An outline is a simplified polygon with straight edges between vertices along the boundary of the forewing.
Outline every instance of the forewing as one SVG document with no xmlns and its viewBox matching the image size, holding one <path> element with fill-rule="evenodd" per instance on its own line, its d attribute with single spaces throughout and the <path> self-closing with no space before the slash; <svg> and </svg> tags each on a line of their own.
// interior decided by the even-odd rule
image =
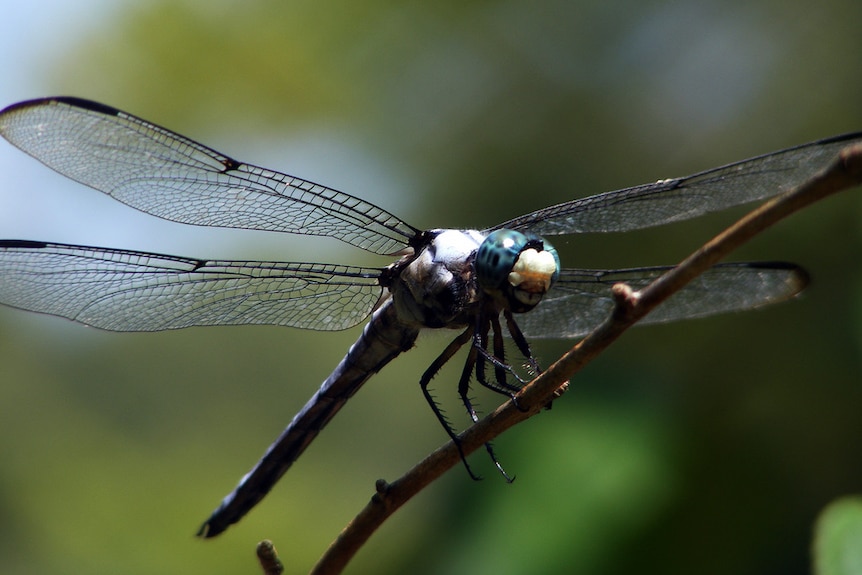
<svg viewBox="0 0 862 575">
<path fill-rule="evenodd" d="M 63 175 L 101 191 L 128 205 L 147 213 L 173 221 L 198 225 L 254 229 L 333 237 L 378 254 L 390 254 L 400 251 L 418 231 L 379 207 L 354 197 L 308 181 L 234 160 L 194 141 L 116 109 L 90 101 L 74 98 L 49 98 L 18 103 L 0 111 L 0 134 L 14 145 Z"/>
<path fill-rule="evenodd" d="M 65 317 L 98 328 L 117 331 L 153 331 L 212 325 L 266 324 L 318 330 L 342 330 L 361 322 L 377 305 L 384 292 L 378 282 L 380 269 L 305 263 L 200 260 L 142 252 L 18 240 L 0 240 L 0 303 L 28 310 Z"/>
<path fill-rule="evenodd" d="M 619 232 L 649 227 L 687 219 L 754 201 L 768 198 L 790 190 L 826 167 L 843 148 L 862 141 L 862 133 L 853 133 L 822 140 L 767 154 L 681 178 L 675 178 L 579 199 L 548 207 L 501 224 L 491 229 L 505 228 L 531 231 L 540 235 L 555 235 L 576 233 Z"/>
<path fill-rule="evenodd" d="M 796 295 L 808 284 L 808 274 L 797 265 L 780 262 L 761 263 L 731 263 L 717 265 L 701 275 L 646 316 L 639 324 L 653 324 L 707 316 L 725 312 L 746 310 L 786 300 Z M 586 335 L 609 317 L 615 305 L 611 295 L 611 286 L 617 283 L 625 283 L 637 290 L 643 288 L 671 268 L 667 266 L 618 270 L 588 270 L 564 269 L 549 293 L 535 309 L 515 318 L 527 338 L 574 338 Z"/>
</svg>

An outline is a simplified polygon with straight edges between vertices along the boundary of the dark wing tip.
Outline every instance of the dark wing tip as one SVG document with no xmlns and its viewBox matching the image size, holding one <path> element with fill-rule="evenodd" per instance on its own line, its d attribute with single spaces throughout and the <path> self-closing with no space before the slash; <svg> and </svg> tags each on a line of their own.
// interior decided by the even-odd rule
<svg viewBox="0 0 862 575">
<path fill-rule="evenodd" d="M 49 245 L 44 241 L 23 240 L 11 239 L 9 240 L 0 240 L 0 248 L 16 248 L 39 249 L 44 249 Z"/>
<path fill-rule="evenodd" d="M 54 100 L 54 98 L 39 98 L 37 99 L 32 99 L 18 102 L 7 106 L 0 111 L 0 116 L 9 114 L 25 108 L 39 106 Z"/>
<path fill-rule="evenodd" d="M 32 99 L 19 102 L 9 105 L 0 111 L 0 116 L 27 108 L 48 105 L 56 103 L 60 103 L 75 107 L 100 113 L 107 115 L 119 115 L 121 111 L 110 106 L 86 99 L 72 96 L 58 96 L 56 97 L 49 97 Z"/>
</svg>

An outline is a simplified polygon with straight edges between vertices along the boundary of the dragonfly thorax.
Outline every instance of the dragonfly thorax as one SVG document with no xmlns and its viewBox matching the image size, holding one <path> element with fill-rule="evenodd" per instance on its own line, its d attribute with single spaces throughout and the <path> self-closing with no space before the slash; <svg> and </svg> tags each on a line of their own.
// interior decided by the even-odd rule
<svg viewBox="0 0 862 575">
<path fill-rule="evenodd" d="M 405 265 L 389 288 L 400 317 L 408 319 L 425 327 L 436 328 L 443 327 L 458 328 L 468 325 L 471 311 L 479 303 L 479 292 L 473 271 L 473 259 L 485 236 L 476 231 L 440 230 L 434 232 L 431 241 L 424 247 Z"/>
<path fill-rule="evenodd" d="M 499 229 L 488 235 L 479 247 L 476 257 L 475 266 L 477 282 L 484 291 L 496 299 L 502 299 L 509 310 L 518 313 L 529 311 L 538 304 L 559 276 L 560 262 L 557 252 L 550 243 L 534 234 L 527 234 L 507 229 Z"/>
</svg>

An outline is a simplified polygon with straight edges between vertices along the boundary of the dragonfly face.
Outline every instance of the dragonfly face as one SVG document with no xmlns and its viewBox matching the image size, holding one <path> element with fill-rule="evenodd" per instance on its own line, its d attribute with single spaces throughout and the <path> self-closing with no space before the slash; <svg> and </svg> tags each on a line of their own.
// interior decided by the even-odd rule
<svg viewBox="0 0 862 575">
<path fill-rule="evenodd" d="M 427 390 L 432 377 L 464 346 L 468 354 L 457 390 L 472 421 L 479 418 L 468 397 L 471 379 L 509 396 L 519 390 L 505 356 L 504 338 L 509 336 L 534 369 L 539 370 L 525 337 L 570 338 L 585 335 L 612 311 L 611 285 L 624 281 L 637 290 L 667 271 L 667 267 L 608 270 L 562 269 L 555 249 L 538 235 L 628 231 L 677 221 L 776 195 L 808 179 L 848 145 L 862 141 L 860 133 L 829 138 L 695 174 L 579 199 L 541 209 L 482 231 L 420 230 L 380 207 L 319 184 L 235 160 L 190 139 L 106 105 L 75 98 L 48 98 L 13 104 L 0 112 L 0 135 L 51 168 L 135 208 L 175 222 L 333 237 L 379 255 L 411 253 L 385 268 L 372 268 L 311 262 L 225 261 L 29 240 L 0 240 L 0 304 L 65 317 L 91 326 L 118 331 L 155 331 L 205 325 L 267 324 L 318 330 L 346 329 L 372 316 L 362 334 L 324 383 L 231 494 L 226 497 L 199 533 L 214 536 L 245 515 L 274 485 L 333 416 L 367 379 L 413 345 L 422 327 L 462 329 L 419 379 L 421 390 L 446 431 L 457 442 L 457 435 Z M 676 320 L 756 307 L 791 298 L 804 288 L 808 275 L 796 265 L 780 262 L 717 265 L 651 313 L 641 324 Z"/>
<path fill-rule="evenodd" d="M 489 234 L 479 247 L 476 258 L 476 270 L 478 283 L 485 291 L 494 296 L 503 298 L 508 308 L 517 313 L 523 313 L 532 310 L 550 289 L 559 276 L 560 270 L 560 261 L 557 252 L 550 243 L 534 234 L 526 235 L 517 231 L 506 229 L 499 229 Z"/>
<path fill-rule="evenodd" d="M 501 313 L 507 311 L 522 313 L 528 311 L 537 305 L 559 275 L 559 256 L 551 245 L 534 235 L 529 236 L 512 230 L 497 230 L 486 236 L 475 230 L 438 230 L 429 235 L 429 243 L 414 256 L 409 256 L 391 266 L 393 280 L 387 286 L 401 317 L 427 328 L 468 327 L 482 305 Z"/>
</svg>

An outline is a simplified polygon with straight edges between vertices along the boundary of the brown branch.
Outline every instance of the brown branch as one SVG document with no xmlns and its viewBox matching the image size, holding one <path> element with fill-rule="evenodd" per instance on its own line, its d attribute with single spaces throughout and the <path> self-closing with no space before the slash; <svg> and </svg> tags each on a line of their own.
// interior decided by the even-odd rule
<svg viewBox="0 0 862 575">
<path fill-rule="evenodd" d="M 703 246 L 670 271 L 639 292 L 635 292 L 623 285 L 614 286 L 613 291 L 617 304 L 612 315 L 541 375 L 522 389 L 517 398 L 520 410 L 509 400 L 459 436 L 464 454 L 469 454 L 513 426 L 537 414 L 554 398 L 562 394 L 573 376 L 602 352 L 624 332 L 661 303 L 748 240 L 789 215 L 823 198 L 862 183 L 862 146 L 858 145 L 844 150 L 832 164 L 795 189 L 776 197 L 749 213 Z M 329 575 L 341 573 L 347 563 L 385 520 L 418 492 L 460 461 L 458 449 L 451 441 L 435 451 L 396 481 L 389 483 L 379 479 L 376 492 L 368 503 L 337 537 L 311 571 L 315 575 Z"/>
<path fill-rule="evenodd" d="M 264 540 L 257 544 L 256 553 L 264 575 L 282 575 L 284 568 L 282 563 L 279 558 L 276 550 L 272 542 L 268 540 Z"/>
</svg>

